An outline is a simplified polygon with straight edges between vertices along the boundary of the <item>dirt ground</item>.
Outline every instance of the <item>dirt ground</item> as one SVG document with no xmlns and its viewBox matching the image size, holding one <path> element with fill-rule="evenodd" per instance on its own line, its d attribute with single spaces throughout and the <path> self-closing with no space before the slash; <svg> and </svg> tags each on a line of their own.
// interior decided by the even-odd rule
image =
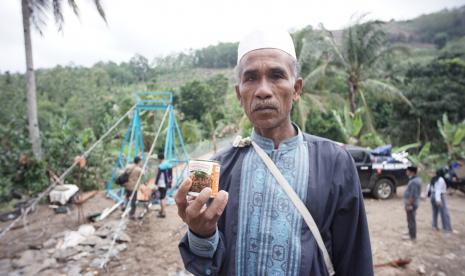
<svg viewBox="0 0 465 276">
<path fill-rule="evenodd" d="M 365 201 L 371 237 L 374 263 L 379 264 L 387 263 L 400 258 L 405 259 L 409 258 L 413 261 L 405 268 L 380 267 L 375 269 L 375 275 L 420 275 L 421 270 L 426 275 L 465 275 L 465 195 L 459 192 L 447 195 L 447 201 L 455 234 L 448 235 L 432 230 L 431 225 L 431 206 L 428 200 L 423 199 L 417 213 L 417 225 L 418 231 L 416 244 L 402 240 L 403 233 L 407 230 L 405 214 L 403 209 L 401 195 L 404 188 L 399 188 L 398 195 L 389 200 L 381 201 L 366 197 Z M 91 270 L 94 274 L 117 275 L 186 275 L 177 248 L 178 241 L 186 231 L 186 227 L 177 216 L 176 206 L 168 206 L 166 219 L 156 217 L 158 206 L 153 206 L 150 212 L 141 220 L 129 221 L 126 232 L 131 236 L 131 241 L 128 245 L 128 249 L 122 252 L 108 264 L 107 270 Z M 4 259 L 17 258 L 22 251 L 42 243 L 55 234 L 67 230 L 76 230 L 78 226 L 78 211 L 75 207 L 68 215 L 57 215 L 46 205 L 41 205 L 36 212 L 28 216 L 28 227 L 22 227 L 9 232 L 0 242 L 0 262 Z M 102 192 L 84 204 L 83 211 L 86 215 L 101 211 L 115 203 L 111 200 L 106 198 Z M 121 211 L 117 210 L 107 219 L 117 219 L 121 215 Z M 8 225 L 7 221 L 0 224 L 2 229 Z"/>
<path fill-rule="evenodd" d="M 417 211 L 417 242 L 402 241 L 402 236 L 407 230 L 406 214 L 403 208 L 401 196 L 405 188 L 401 187 L 397 192 L 397 196 L 389 200 L 381 201 L 366 197 L 365 202 L 371 238 L 373 258 L 374 264 L 383 264 L 401 258 L 411 258 L 412 262 L 404 269 L 384 267 L 374 269 L 376 275 L 418 275 L 420 270 L 424 269 L 426 275 L 465 275 L 465 194 L 458 191 L 449 191 L 446 200 L 449 210 L 454 234 L 446 235 L 442 232 L 434 231 L 431 225 L 432 217 L 430 198 L 423 198 Z"/>
<path fill-rule="evenodd" d="M 9 231 L 0 241 L 0 260 L 6 258 L 14 258 L 20 252 L 34 246 L 39 245 L 58 233 L 67 230 L 76 230 L 82 222 L 77 219 L 81 213 L 85 216 L 101 211 L 106 207 L 114 205 L 114 201 L 106 198 L 104 192 L 99 192 L 96 196 L 88 200 L 80 210 L 74 206 L 71 206 L 69 214 L 57 214 L 46 204 L 38 205 L 35 211 L 28 215 L 25 220 L 20 220 L 13 228 L 14 230 Z M 5 228 L 12 222 L 0 222 L 0 230 Z"/>
</svg>

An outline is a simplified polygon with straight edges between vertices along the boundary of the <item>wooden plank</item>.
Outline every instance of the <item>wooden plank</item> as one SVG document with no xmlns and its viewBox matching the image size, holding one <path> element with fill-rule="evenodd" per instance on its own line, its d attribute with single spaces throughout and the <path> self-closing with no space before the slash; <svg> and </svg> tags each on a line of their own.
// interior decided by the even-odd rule
<svg viewBox="0 0 465 276">
<path fill-rule="evenodd" d="M 95 220 L 98 221 L 102 220 L 104 219 L 119 207 L 123 202 L 122 200 L 111 207 L 110 209 L 106 208 L 102 211 L 102 214 Z"/>
</svg>

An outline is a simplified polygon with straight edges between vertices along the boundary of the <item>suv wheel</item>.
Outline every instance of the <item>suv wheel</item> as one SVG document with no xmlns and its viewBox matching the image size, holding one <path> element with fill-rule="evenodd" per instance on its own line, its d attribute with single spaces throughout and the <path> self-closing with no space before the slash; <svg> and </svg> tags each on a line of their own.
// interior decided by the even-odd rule
<svg viewBox="0 0 465 276">
<path fill-rule="evenodd" d="M 392 181 L 388 179 L 381 179 L 377 181 L 375 186 L 373 190 L 373 194 L 375 198 L 380 199 L 387 199 L 391 197 L 393 195 L 394 191 L 394 185 Z"/>
</svg>

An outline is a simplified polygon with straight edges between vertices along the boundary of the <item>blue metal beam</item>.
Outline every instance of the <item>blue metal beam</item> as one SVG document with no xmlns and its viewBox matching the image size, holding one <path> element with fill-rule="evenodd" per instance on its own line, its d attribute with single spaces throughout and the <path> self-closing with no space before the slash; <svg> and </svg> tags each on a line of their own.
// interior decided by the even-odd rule
<svg viewBox="0 0 465 276">
<path fill-rule="evenodd" d="M 109 182 L 107 184 L 107 195 L 117 201 L 123 200 L 124 190 L 123 188 L 116 192 L 112 188 L 115 178 L 117 169 L 120 168 L 124 169 L 133 159 L 133 157 L 139 155 L 145 160 L 143 133 L 140 115 L 140 112 L 146 110 L 151 111 L 164 110 L 168 110 L 169 114 L 168 122 L 166 128 L 166 136 L 164 149 L 165 159 L 175 164 L 188 163 L 189 157 L 185 148 L 181 132 L 176 121 L 173 104 L 173 93 L 169 92 L 149 92 L 136 93 L 137 104 L 129 127 L 122 144 L 121 149 L 112 172 Z M 178 150 L 178 145 L 181 146 L 181 154 Z M 151 96 L 157 99 L 145 98 Z M 124 162 L 123 157 L 126 157 L 126 162 Z M 185 156 L 179 156 L 183 154 Z"/>
</svg>

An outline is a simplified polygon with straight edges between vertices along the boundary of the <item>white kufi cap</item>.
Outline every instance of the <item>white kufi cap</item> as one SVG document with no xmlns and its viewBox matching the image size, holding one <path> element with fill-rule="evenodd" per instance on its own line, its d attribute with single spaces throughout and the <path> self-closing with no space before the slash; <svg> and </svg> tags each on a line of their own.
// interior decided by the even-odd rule
<svg viewBox="0 0 465 276">
<path fill-rule="evenodd" d="M 260 49 L 278 49 L 285 52 L 291 56 L 296 59 L 295 47 L 291 36 L 287 31 L 276 29 L 271 30 L 261 30 L 255 31 L 245 36 L 239 44 L 238 49 L 238 54 L 237 63 L 238 65 L 243 56 L 252 51 Z"/>
</svg>

